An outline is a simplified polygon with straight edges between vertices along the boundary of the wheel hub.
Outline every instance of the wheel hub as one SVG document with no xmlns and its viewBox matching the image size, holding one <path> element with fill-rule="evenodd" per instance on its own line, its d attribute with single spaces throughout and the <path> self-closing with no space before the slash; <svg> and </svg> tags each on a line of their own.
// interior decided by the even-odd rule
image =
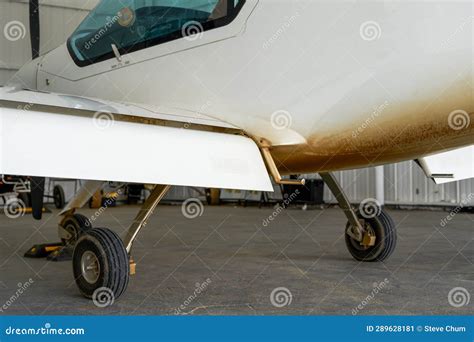
<svg viewBox="0 0 474 342">
<path fill-rule="evenodd" d="M 69 244 L 74 245 L 77 240 L 78 236 L 78 230 L 76 226 L 71 222 L 64 227 L 64 228 L 69 235 L 70 235 L 67 240 Z"/>
<path fill-rule="evenodd" d="M 99 278 L 100 272 L 100 265 L 99 261 L 97 257 L 94 253 L 90 251 L 86 251 L 82 256 L 81 261 L 81 269 L 83 278 L 90 284 L 95 284 Z"/>
</svg>

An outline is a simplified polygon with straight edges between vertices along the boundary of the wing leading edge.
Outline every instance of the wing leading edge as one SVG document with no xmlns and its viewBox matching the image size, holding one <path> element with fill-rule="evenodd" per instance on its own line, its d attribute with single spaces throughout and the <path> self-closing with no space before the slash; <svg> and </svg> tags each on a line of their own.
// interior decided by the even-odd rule
<svg viewBox="0 0 474 342">
<path fill-rule="evenodd" d="M 74 108 L 74 103 L 66 108 L 52 102 L 53 106 L 49 105 L 47 95 L 42 94 L 42 103 L 33 103 L 12 97 L 0 88 L 0 173 L 33 176 L 143 183 L 266 191 L 273 191 L 267 170 L 258 147 L 253 140 L 240 134 L 225 123 L 209 125 L 209 120 L 195 122 L 188 118 L 182 122 L 160 118 L 140 117 Z"/>
</svg>

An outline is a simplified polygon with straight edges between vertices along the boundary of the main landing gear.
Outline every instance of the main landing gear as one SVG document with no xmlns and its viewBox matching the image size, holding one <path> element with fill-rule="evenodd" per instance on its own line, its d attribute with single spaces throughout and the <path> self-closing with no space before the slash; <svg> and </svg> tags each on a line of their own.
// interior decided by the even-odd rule
<svg viewBox="0 0 474 342">
<path fill-rule="evenodd" d="M 353 208 L 338 182 L 331 173 L 320 173 L 321 176 L 334 195 L 336 197 L 348 220 L 345 232 L 345 237 L 346 245 L 350 253 L 356 260 L 368 262 L 383 261 L 387 259 L 393 252 L 395 248 L 397 239 L 396 228 L 394 223 L 390 216 L 373 202 L 367 210 L 362 206 L 357 211 Z"/>
<path fill-rule="evenodd" d="M 65 216 L 60 225 L 59 232 L 64 244 L 70 246 L 74 245 L 73 257 L 73 271 L 76 283 L 80 291 L 85 297 L 97 299 L 97 292 L 104 292 L 113 299 L 117 299 L 126 291 L 130 276 L 133 272 L 134 265 L 130 259 L 132 246 L 138 234 L 169 189 L 168 185 L 157 185 L 143 205 L 130 227 L 124 239 L 120 238 L 115 232 L 107 228 L 93 228 L 91 222 L 83 216 L 74 212 L 78 208 L 86 204 L 92 194 L 100 190 L 104 183 L 91 181 L 86 183 L 61 214 Z M 334 194 L 348 219 L 345 231 L 345 238 L 347 247 L 352 256 L 359 261 L 384 261 L 393 253 L 396 243 L 396 232 L 394 223 L 388 215 L 380 209 L 368 213 L 361 210 L 357 210 L 352 207 L 340 186 L 332 174 L 328 173 L 321 173 L 322 178 Z M 281 177 L 273 169 L 276 179 Z"/>
<path fill-rule="evenodd" d="M 107 228 L 94 228 L 82 230 L 78 239 L 75 245 L 73 256 L 73 271 L 76 283 L 79 289 L 84 296 L 88 298 L 96 298 L 98 292 L 108 292 L 111 297 L 116 299 L 124 293 L 128 285 L 131 270 L 130 253 L 134 242 L 140 230 L 145 226 L 147 221 L 152 214 L 158 204 L 168 191 L 170 187 L 166 185 L 157 185 L 149 197 L 145 202 L 130 227 L 124 240 L 123 240 L 114 232 Z"/>
</svg>

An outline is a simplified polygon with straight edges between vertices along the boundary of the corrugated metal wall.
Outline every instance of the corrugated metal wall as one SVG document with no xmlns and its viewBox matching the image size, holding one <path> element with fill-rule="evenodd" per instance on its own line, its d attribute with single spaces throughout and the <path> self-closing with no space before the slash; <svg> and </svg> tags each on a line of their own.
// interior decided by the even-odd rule
<svg viewBox="0 0 474 342">
<path fill-rule="evenodd" d="M 474 199 L 469 195 L 474 193 L 474 179 L 440 185 L 437 185 L 432 181 L 426 177 L 421 169 L 416 163 L 410 161 L 391 165 L 384 166 L 385 182 L 384 188 L 385 192 L 385 203 L 390 204 L 427 205 L 457 205 L 463 201 L 470 199 L 470 205 L 474 205 Z M 339 180 L 351 200 L 355 202 L 359 202 L 367 198 L 375 198 L 375 168 L 366 169 L 338 172 L 336 173 Z M 336 200 L 326 188 L 324 197 L 327 202 L 333 202 Z"/>
<path fill-rule="evenodd" d="M 438 186 L 426 178 L 418 166 L 411 161 L 385 167 L 385 199 L 387 203 L 398 204 L 429 205 L 456 205 L 474 193 L 474 180 L 465 181 Z M 46 52 L 56 47 L 65 41 L 91 8 L 97 4 L 98 0 L 40 0 L 41 40 L 41 53 Z M 24 63 L 31 59 L 31 53 L 28 33 L 24 38 L 14 42 L 8 41 L 3 34 L 3 30 L 6 24 L 12 21 L 20 21 L 28 31 L 28 0 L 0 0 L 0 85 L 4 84 Z M 357 202 L 367 198 L 375 197 L 375 169 L 364 169 L 337 173 L 339 179 L 351 200 Z M 176 188 L 169 197 L 175 199 L 186 198 L 196 193 L 190 189 Z M 334 198 L 326 188 L 325 201 L 333 202 Z"/>
</svg>

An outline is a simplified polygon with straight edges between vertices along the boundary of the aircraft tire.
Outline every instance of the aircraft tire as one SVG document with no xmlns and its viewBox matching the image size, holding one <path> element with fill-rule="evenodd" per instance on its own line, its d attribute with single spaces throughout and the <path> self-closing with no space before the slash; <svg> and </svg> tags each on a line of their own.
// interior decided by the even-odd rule
<svg viewBox="0 0 474 342">
<path fill-rule="evenodd" d="M 63 188 L 59 185 L 55 185 L 53 189 L 53 198 L 55 206 L 58 209 L 63 209 L 65 205 L 65 196 Z"/>
<path fill-rule="evenodd" d="M 365 246 L 361 246 L 359 242 L 355 240 L 347 234 L 345 236 L 346 245 L 349 251 L 354 258 L 359 261 L 370 262 L 381 262 L 387 259 L 395 250 L 397 239 L 396 227 L 391 217 L 382 209 L 375 217 L 369 218 L 359 217 L 365 221 L 367 227 L 372 230 L 376 238 L 375 245 L 367 247 Z M 349 222 L 347 226 L 349 228 Z"/>
<path fill-rule="evenodd" d="M 102 307 L 110 305 L 125 292 L 128 285 L 130 274 L 130 267 L 128 254 L 124 245 L 120 237 L 114 232 L 106 228 L 94 228 L 80 238 L 75 247 L 73 257 L 73 271 L 76 283 L 83 296 L 92 299 L 97 306 Z"/>
<path fill-rule="evenodd" d="M 62 228 L 68 232 L 71 236 L 71 238 L 67 240 L 62 238 L 62 241 L 65 245 L 74 246 L 81 236 L 91 229 L 92 225 L 89 219 L 83 215 L 79 214 L 75 214 L 66 217 L 61 223 Z"/>
</svg>

